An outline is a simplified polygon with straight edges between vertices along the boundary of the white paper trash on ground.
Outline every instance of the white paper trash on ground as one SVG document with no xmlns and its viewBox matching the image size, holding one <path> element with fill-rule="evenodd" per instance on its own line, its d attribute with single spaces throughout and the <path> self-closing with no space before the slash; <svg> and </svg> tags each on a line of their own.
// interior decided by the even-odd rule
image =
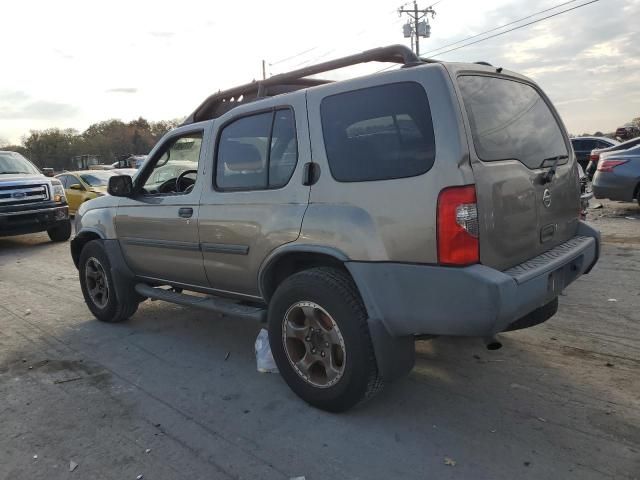
<svg viewBox="0 0 640 480">
<path fill-rule="evenodd" d="M 257 365 L 257 370 L 262 373 L 279 373 L 271 352 L 267 330 L 263 328 L 260 331 L 255 342 L 255 350 Z"/>
</svg>

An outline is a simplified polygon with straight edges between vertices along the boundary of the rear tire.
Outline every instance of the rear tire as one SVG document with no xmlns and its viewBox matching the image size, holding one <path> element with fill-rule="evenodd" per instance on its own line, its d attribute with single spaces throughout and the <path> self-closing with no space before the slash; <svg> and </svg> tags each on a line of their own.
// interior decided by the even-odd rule
<svg viewBox="0 0 640 480">
<path fill-rule="evenodd" d="M 268 324 L 271 349 L 280 373 L 291 389 L 301 398 L 311 405 L 332 412 L 342 412 L 371 397 L 382 389 L 383 383 L 378 371 L 367 321 L 368 316 L 356 287 L 350 277 L 342 271 L 332 268 L 321 267 L 302 271 L 287 278 L 278 286 L 269 305 Z M 300 339 L 290 336 L 292 321 L 293 315 L 297 315 L 295 326 L 300 328 Z M 306 370 L 293 365 L 310 365 Z M 318 328 L 313 329 L 313 321 L 317 321 Z M 334 343 L 329 337 L 336 339 Z"/>
<path fill-rule="evenodd" d="M 131 297 L 122 299 L 117 296 L 112 269 L 106 252 L 100 240 L 92 240 L 85 245 L 80 254 L 79 267 L 80 284 L 85 301 L 89 309 L 98 320 L 111 323 L 121 322 L 128 319 L 136 312 L 139 303 Z"/>
<path fill-rule="evenodd" d="M 56 242 L 64 242 L 70 239 L 72 229 L 70 220 L 68 220 L 55 226 L 47 230 L 48 235 L 51 241 Z"/>
</svg>

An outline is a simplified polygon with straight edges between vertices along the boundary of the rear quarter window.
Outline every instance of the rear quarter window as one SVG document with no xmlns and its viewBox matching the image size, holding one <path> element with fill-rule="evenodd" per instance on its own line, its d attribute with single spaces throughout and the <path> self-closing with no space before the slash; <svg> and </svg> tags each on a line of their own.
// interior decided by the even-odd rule
<svg viewBox="0 0 640 480">
<path fill-rule="evenodd" d="M 420 84 L 413 82 L 403 82 L 351 91 L 326 97 L 321 104 L 321 119 L 326 152 L 332 176 L 339 182 L 356 182 L 393 179 L 416 176 L 426 173 L 433 165 L 435 157 L 435 142 L 431 114 L 426 92 Z"/>
<path fill-rule="evenodd" d="M 487 162 L 514 159 L 518 160 L 531 169 L 540 168 L 545 159 L 568 154 L 563 134 L 549 107 L 537 91 L 528 84 L 502 78 L 476 75 L 465 75 L 458 78 L 458 82 L 469 121 L 476 153 L 480 159 Z M 566 163 L 566 159 L 558 163 Z"/>
</svg>

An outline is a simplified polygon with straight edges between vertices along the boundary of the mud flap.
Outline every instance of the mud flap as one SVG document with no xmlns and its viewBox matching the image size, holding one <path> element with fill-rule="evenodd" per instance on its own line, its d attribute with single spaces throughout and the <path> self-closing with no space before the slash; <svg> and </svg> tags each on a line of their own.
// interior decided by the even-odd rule
<svg viewBox="0 0 640 480">
<path fill-rule="evenodd" d="M 146 299 L 135 291 L 135 276 L 126 263 L 118 241 L 114 239 L 104 239 L 102 241 L 111 266 L 111 272 L 116 291 L 117 298 L 125 300 L 126 299 L 138 302 L 144 301 Z"/>
<path fill-rule="evenodd" d="M 413 336 L 408 336 L 394 337 L 390 335 L 380 320 L 369 319 L 368 323 L 377 363 L 378 370 L 385 382 L 391 382 L 409 373 L 413 368 L 415 361 L 415 340 Z"/>
</svg>

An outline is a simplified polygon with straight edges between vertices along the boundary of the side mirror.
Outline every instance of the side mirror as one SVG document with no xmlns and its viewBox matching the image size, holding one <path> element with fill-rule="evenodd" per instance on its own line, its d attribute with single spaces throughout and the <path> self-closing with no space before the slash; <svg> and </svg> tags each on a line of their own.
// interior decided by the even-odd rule
<svg viewBox="0 0 640 480">
<path fill-rule="evenodd" d="M 76 183 L 69 186 L 68 188 L 72 190 L 77 190 L 81 191 L 84 190 L 83 186 L 79 184 Z"/>
<path fill-rule="evenodd" d="M 128 197 L 132 196 L 133 192 L 133 185 L 132 178 L 128 175 L 114 175 L 109 178 L 108 187 L 107 191 L 109 195 L 120 197 Z"/>
</svg>

